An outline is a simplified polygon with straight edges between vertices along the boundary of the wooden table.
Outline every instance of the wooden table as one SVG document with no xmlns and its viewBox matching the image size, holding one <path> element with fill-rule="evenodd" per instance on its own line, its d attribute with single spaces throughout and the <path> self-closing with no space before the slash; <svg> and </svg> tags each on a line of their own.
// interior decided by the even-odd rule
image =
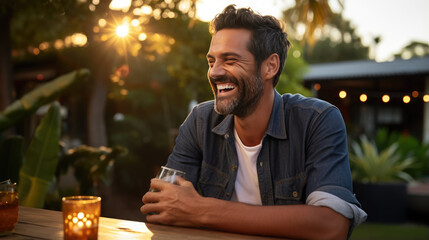
<svg viewBox="0 0 429 240">
<path fill-rule="evenodd" d="M 111 218 L 101 217 L 100 220 L 98 236 L 100 240 L 107 239 L 124 239 L 128 240 L 132 239 L 149 240 L 172 240 L 176 239 L 185 240 L 220 240 L 224 239 L 233 240 L 243 239 L 258 240 L 280 239 L 276 238 L 237 234 L 217 231 L 169 226 L 133 221 L 124 220 Z M 49 210 L 25 207 L 19 206 L 19 218 L 13 234 L 6 237 L 0 238 L 0 240 L 7 239 L 63 239 L 63 235 L 62 212 Z"/>
</svg>

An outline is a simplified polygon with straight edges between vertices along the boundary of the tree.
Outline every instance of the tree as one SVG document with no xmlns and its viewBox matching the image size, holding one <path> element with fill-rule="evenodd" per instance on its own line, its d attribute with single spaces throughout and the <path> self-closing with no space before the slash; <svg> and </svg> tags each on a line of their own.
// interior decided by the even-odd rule
<svg viewBox="0 0 429 240">
<path fill-rule="evenodd" d="M 45 46 L 68 45 L 73 38 L 80 38 L 83 43 L 80 47 L 87 49 L 83 51 L 77 50 L 68 55 L 72 51 L 49 48 L 46 52 L 53 52 L 54 57 L 65 61 L 67 67 L 75 68 L 85 66 L 91 69 L 93 82 L 88 89 L 92 89 L 87 107 L 88 143 L 93 146 L 107 145 L 107 140 L 104 121 L 106 100 L 108 95 L 111 74 L 121 65 L 129 60 L 130 55 L 136 57 L 164 47 L 155 41 L 136 40 L 144 29 L 149 37 L 168 36 L 164 34 L 158 34 L 160 27 L 175 29 L 175 23 L 182 21 L 188 22 L 187 28 L 192 26 L 191 20 L 195 14 L 195 1 L 177 0 L 159 0 L 151 1 L 147 4 L 138 0 L 132 1 L 131 5 L 115 9 L 115 5 L 119 1 L 92 1 L 58 0 L 25 1 L 21 0 L 14 1 L 8 0 L 0 2 L 1 16 L 10 20 L 12 45 L 15 51 L 24 58 L 28 57 L 27 49 L 33 50 L 30 55 L 43 55 L 42 44 Z M 115 35 L 115 26 L 122 25 L 131 26 L 131 20 L 137 21 L 133 38 L 120 38 Z M 2 85 L 2 96 L 8 96 L 12 91 L 10 77 L 2 77 L 0 81 Z M 0 64 L 6 69 L 9 61 L 6 56 L 10 56 L 10 49 L 4 44 L 6 51 L 1 51 L 2 56 Z M 7 39 L 8 34 L 2 35 L 3 39 Z M 6 97 L 0 103 L 8 101 Z M 3 75 L 11 75 L 10 71 L 4 74 Z M 157 40 L 164 40 L 169 38 L 162 38 Z M 155 55 L 151 53 L 155 58 L 159 51 Z"/>
<path fill-rule="evenodd" d="M 329 23 L 325 25 L 317 42 L 312 46 L 306 44 L 304 48 L 304 59 L 310 63 L 332 62 L 367 59 L 369 58 L 369 48 L 362 44 L 361 37 L 357 35 L 355 28 L 351 25 L 350 21 L 342 19 L 342 15 L 338 14 L 334 14 L 334 15 Z"/>
<path fill-rule="evenodd" d="M 287 24 L 287 31 L 298 39 L 302 39 L 302 42 L 306 42 L 311 45 L 312 45 L 316 42 L 317 38 L 315 35 L 317 30 L 322 28 L 327 22 L 329 22 L 333 15 L 333 12 L 330 5 L 328 0 L 295 0 L 295 6 L 291 8 L 287 9 L 283 12 L 283 17 Z M 304 30 L 302 34 L 298 32 L 303 26 Z M 341 0 L 338 0 L 338 3 L 342 6 Z"/>
<path fill-rule="evenodd" d="M 415 41 L 413 41 L 407 45 L 398 53 L 393 56 L 396 58 L 398 58 L 409 59 L 413 57 L 418 57 L 429 56 L 429 44 L 427 43 Z"/>
</svg>

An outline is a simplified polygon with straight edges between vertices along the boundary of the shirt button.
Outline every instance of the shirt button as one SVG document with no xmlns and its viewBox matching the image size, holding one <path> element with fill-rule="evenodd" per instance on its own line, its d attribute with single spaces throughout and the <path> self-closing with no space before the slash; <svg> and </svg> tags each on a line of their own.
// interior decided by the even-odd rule
<svg viewBox="0 0 429 240">
<path fill-rule="evenodd" d="M 231 195 L 228 191 L 226 194 L 227 197 L 230 197 Z"/>
<path fill-rule="evenodd" d="M 224 136 L 226 140 L 227 139 L 229 138 L 229 134 L 225 134 Z"/>
<path fill-rule="evenodd" d="M 233 165 L 232 168 L 233 171 L 236 171 L 237 170 L 237 166 L 235 165 Z"/>
<path fill-rule="evenodd" d="M 298 198 L 298 192 L 297 191 L 293 191 L 292 196 L 296 198 L 297 196 Z"/>
</svg>

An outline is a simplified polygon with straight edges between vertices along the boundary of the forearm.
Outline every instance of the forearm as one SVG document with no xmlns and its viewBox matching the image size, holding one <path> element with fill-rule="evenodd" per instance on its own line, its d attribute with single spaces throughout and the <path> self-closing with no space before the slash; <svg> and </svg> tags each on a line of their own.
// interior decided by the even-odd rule
<svg viewBox="0 0 429 240">
<path fill-rule="evenodd" d="M 210 228 L 226 231 L 251 234 L 279 236 L 300 239 L 346 239 L 349 225 L 349 220 L 331 209 L 330 208 L 305 205 L 260 206 L 256 206 L 240 203 L 226 201 L 210 198 L 205 198 L 202 213 L 198 219 L 197 225 Z"/>
</svg>

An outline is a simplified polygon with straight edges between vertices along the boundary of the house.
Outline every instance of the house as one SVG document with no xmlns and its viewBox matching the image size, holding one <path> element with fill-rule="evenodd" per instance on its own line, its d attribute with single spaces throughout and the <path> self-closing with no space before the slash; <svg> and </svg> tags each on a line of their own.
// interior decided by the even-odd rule
<svg viewBox="0 0 429 240">
<path fill-rule="evenodd" d="M 398 59 L 391 62 L 378 62 L 367 60 L 317 64 L 310 65 L 310 70 L 304 77 L 304 85 L 312 90 L 315 96 L 336 105 L 340 110 L 346 123 L 349 133 L 354 137 L 364 133 L 372 137 L 379 128 L 386 128 L 406 134 L 410 134 L 424 141 L 429 143 L 429 56 L 425 57 L 406 60 Z"/>
</svg>

